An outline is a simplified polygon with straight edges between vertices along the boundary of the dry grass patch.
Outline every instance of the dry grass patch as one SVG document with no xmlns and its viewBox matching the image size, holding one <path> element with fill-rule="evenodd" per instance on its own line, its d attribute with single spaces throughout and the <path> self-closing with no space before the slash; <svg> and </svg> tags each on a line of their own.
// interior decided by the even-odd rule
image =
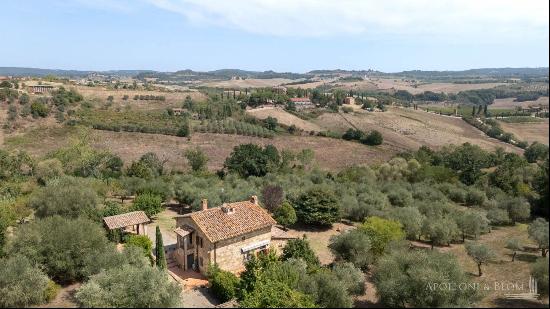
<svg viewBox="0 0 550 309">
<path fill-rule="evenodd" d="M 548 145 L 549 143 L 549 123 L 548 119 L 544 119 L 542 122 L 534 123 L 535 122 L 527 123 L 507 123 L 499 120 L 500 125 L 505 132 L 512 133 L 521 140 L 525 140 L 531 143 L 535 141 Z"/>
<path fill-rule="evenodd" d="M 540 252 L 536 250 L 535 244 L 528 239 L 527 229 L 527 225 L 521 224 L 519 225 L 495 229 L 490 233 L 480 237 L 479 242 L 488 246 L 496 253 L 496 260 L 488 265 L 482 265 L 483 274 L 482 278 L 477 276 L 477 266 L 467 254 L 464 245 L 454 245 L 449 248 L 442 248 L 447 251 L 455 255 L 465 271 L 470 274 L 473 281 L 479 283 L 482 287 L 487 286 L 489 289 L 484 296 L 478 306 L 483 307 L 523 307 L 542 306 L 542 303 L 504 300 L 505 294 L 529 293 L 528 285 L 530 273 L 530 265 L 540 256 Z M 506 242 L 510 238 L 516 238 L 520 240 L 525 247 L 523 251 L 519 252 L 514 262 L 511 262 L 511 251 L 505 248 Z M 515 289 L 505 290 L 494 286 L 506 283 L 517 283 L 521 286 L 522 283 L 524 290 Z"/>
<path fill-rule="evenodd" d="M 278 122 L 288 126 L 295 125 L 296 127 L 305 131 L 322 131 L 322 128 L 316 124 L 302 119 L 296 116 L 285 111 L 284 109 L 276 107 L 267 107 L 263 108 L 258 108 L 249 110 L 246 112 L 260 119 L 265 119 L 270 116 L 276 118 L 277 118 Z"/>
<path fill-rule="evenodd" d="M 364 131 L 377 130 L 381 132 L 384 137 L 384 143 L 394 148 L 405 150 L 410 149 L 416 149 L 423 145 L 436 149 L 449 144 L 462 144 L 466 142 L 478 145 L 484 149 L 491 150 L 501 147 L 508 151 L 520 153 L 521 149 L 488 137 L 482 132 L 465 122 L 459 118 L 444 116 L 406 108 L 391 107 L 385 112 L 375 112 L 357 111 L 351 114 L 326 113 L 312 121 L 318 125 L 328 130 L 342 132 L 353 126 Z"/>
</svg>

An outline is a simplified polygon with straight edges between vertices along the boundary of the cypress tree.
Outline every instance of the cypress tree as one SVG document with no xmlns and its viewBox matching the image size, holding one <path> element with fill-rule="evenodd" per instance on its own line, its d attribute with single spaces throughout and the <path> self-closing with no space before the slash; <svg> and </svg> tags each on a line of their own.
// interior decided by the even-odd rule
<svg viewBox="0 0 550 309">
<path fill-rule="evenodd" d="M 156 246 L 155 244 L 156 266 L 160 269 L 165 269 L 167 268 L 167 264 L 165 256 L 163 241 L 161 232 L 159 226 L 156 226 Z"/>
</svg>

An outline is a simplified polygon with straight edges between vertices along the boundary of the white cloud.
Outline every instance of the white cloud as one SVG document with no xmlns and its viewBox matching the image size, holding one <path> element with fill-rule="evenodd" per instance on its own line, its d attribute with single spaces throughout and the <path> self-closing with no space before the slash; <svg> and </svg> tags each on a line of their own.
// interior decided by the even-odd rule
<svg viewBox="0 0 550 309">
<path fill-rule="evenodd" d="M 258 34 L 280 36 L 315 37 L 362 34 L 379 36 L 394 35 L 484 36 L 497 36 L 503 38 L 531 36 L 548 38 L 549 2 L 545 0 L 417 0 L 413 1 L 403 0 L 271 0 L 146 0 L 157 7 L 180 14 L 194 24 L 219 26 Z"/>
</svg>

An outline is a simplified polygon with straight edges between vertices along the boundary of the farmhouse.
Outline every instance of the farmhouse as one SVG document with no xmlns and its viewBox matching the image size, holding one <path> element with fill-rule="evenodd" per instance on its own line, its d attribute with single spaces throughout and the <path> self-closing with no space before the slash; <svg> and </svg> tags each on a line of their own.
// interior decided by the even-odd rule
<svg viewBox="0 0 550 309">
<path fill-rule="evenodd" d="M 177 116 L 178 116 L 183 114 L 185 110 L 181 108 L 173 108 L 172 110 L 174 115 Z"/>
<path fill-rule="evenodd" d="M 345 104 L 355 104 L 355 98 L 353 97 L 346 97 L 344 101 Z"/>
<path fill-rule="evenodd" d="M 268 250 L 272 240 L 272 228 L 275 224 L 274 220 L 264 209 L 260 207 L 256 196 L 251 196 L 249 200 L 231 203 L 224 203 L 222 206 L 208 209 L 207 199 L 202 201 L 202 210 L 188 214 L 175 217 L 176 222 L 177 248 L 172 256 L 179 266 L 185 270 L 193 269 L 205 275 L 210 264 L 217 264 L 221 269 L 236 273 L 244 270 L 244 263 L 257 253 Z"/>
<path fill-rule="evenodd" d="M 39 94 L 50 92 L 54 87 L 50 85 L 33 85 L 28 87 L 28 89 L 30 93 Z"/>
<path fill-rule="evenodd" d="M 294 106 L 298 109 L 313 108 L 314 106 L 310 100 L 310 99 L 306 97 L 304 98 L 291 98 L 290 101 L 296 105 Z"/>
</svg>

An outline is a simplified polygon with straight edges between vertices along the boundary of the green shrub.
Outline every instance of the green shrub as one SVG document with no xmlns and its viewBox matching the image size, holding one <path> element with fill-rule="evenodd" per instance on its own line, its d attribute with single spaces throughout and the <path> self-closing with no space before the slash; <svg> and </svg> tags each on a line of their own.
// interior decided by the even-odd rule
<svg viewBox="0 0 550 309">
<path fill-rule="evenodd" d="M 283 252 L 281 256 L 282 260 L 296 259 L 300 259 L 304 261 L 310 269 L 314 269 L 320 265 L 319 259 L 317 257 L 315 253 L 311 248 L 309 243 L 305 237 L 302 239 L 293 239 L 289 240 L 283 249 Z"/>
<path fill-rule="evenodd" d="M 297 220 L 297 216 L 295 211 L 291 204 L 287 202 L 283 202 L 281 206 L 275 209 L 273 214 L 275 219 L 277 222 L 279 224 L 286 227 L 287 226 L 293 225 Z"/>
<path fill-rule="evenodd" d="M 380 145 L 383 143 L 383 138 L 382 134 L 378 131 L 376 130 L 374 130 L 370 132 L 363 138 L 361 140 L 362 143 L 373 146 Z"/>
<path fill-rule="evenodd" d="M 225 302 L 231 300 L 237 296 L 238 289 L 240 282 L 239 278 L 232 273 L 227 271 L 220 270 L 216 266 L 212 265 L 213 270 L 209 274 L 209 280 L 211 287 L 212 291 L 220 301 Z"/>
<path fill-rule="evenodd" d="M 150 257 L 151 255 L 153 245 L 152 242 L 148 236 L 144 235 L 130 235 L 126 241 L 126 245 L 129 246 L 134 246 L 142 249 L 143 253 L 146 257 Z"/>
<path fill-rule="evenodd" d="M 330 225 L 337 221 L 340 217 L 339 206 L 335 194 L 330 190 L 319 187 L 315 187 L 308 190 L 299 196 L 294 203 L 297 216 L 299 221 L 306 224 L 321 225 Z"/>
<path fill-rule="evenodd" d="M 61 288 L 62 287 L 54 282 L 55 281 L 50 280 L 49 280 L 47 284 L 46 288 L 44 292 L 45 298 L 47 302 L 53 301 L 59 292 Z"/>
<path fill-rule="evenodd" d="M 154 216 L 163 210 L 162 201 L 161 197 L 157 195 L 149 193 L 145 193 L 137 196 L 134 201 L 132 208 L 135 210 L 140 210 L 145 212 L 148 217 L 152 217 Z"/>
</svg>

